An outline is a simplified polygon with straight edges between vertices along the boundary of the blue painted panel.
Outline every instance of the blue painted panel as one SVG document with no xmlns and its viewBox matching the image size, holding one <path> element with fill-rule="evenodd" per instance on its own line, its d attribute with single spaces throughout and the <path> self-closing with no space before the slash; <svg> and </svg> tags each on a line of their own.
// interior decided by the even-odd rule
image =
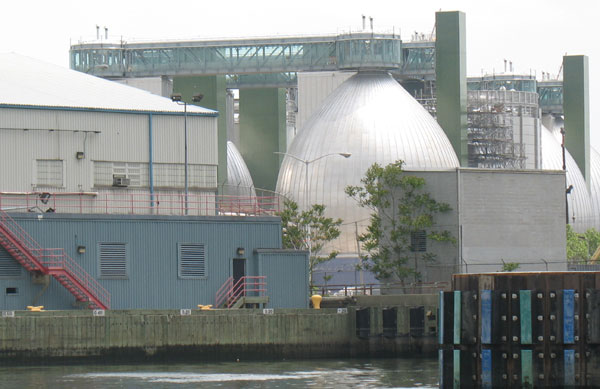
<svg viewBox="0 0 600 389">
<path fill-rule="evenodd" d="M 564 386 L 575 386 L 575 350 L 564 350 Z"/>
<path fill-rule="evenodd" d="M 491 344 L 492 332 L 492 290 L 483 290 L 481 293 L 481 344 Z"/>
<path fill-rule="evenodd" d="M 453 388 L 457 389 L 460 388 L 460 357 L 461 351 L 459 350 L 453 350 Z"/>
<path fill-rule="evenodd" d="M 532 344 L 532 329 L 531 296 L 531 290 L 520 290 L 519 294 L 520 306 L 520 318 L 521 340 L 521 344 Z"/>
<path fill-rule="evenodd" d="M 533 387 L 533 365 L 532 350 L 521 350 L 521 377 L 522 387 Z"/>
<path fill-rule="evenodd" d="M 269 298 L 268 307 L 285 308 L 308 308 L 309 291 L 308 268 L 308 252 L 304 252 L 287 250 L 267 250 L 261 249 L 257 251 L 258 259 L 258 274 L 266 276 L 266 294 Z M 282 274 L 282 269 L 285 269 L 285 274 Z"/>
<path fill-rule="evenodd" d="M 574 344 L 574 290 L 564 290 L 563 293 L 563 342 L 566 344 Z"/>
<path fill-rule="evenodd" d="M 461 344 L 461 307 L 462 309 L 461 302 L 461 291 L 454 291 L 454 315 L 453 319 L 454 325 L 453 340 L 456 345 Z"/>
<path fill-rule="evenodd" d="M 438 325 L 438 342 L 440 345 L 443 344 L 444 334 L 444 292 L 440 290 L 439 295 L 439 304 Z M 444 382 L 441 379 L 440 382 Z M 441 355 L 440 353 L 440 357 L 441 359 Z"/>
<path fill-rule="evenodd" d="M 484 349 L 482 352 L 482 388 L 492 388 L 492 350 Z"/>
<path fill-rule="evenodd" d="M 439 387 L 443 387 L 444 377 L 444 373 L 443 375 L 444 369 L 444 356 L 443 358 L 444 353 L 442 349 L 438 349 L 438 364 L 439 384 L 440 382 Z"/>
</svg>

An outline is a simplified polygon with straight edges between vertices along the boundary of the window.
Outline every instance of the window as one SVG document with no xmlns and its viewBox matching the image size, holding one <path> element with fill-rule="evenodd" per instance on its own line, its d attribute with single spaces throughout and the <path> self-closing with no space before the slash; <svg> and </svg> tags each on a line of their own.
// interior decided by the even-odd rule
<svg viewBox="0 0 600 389">
<path fill-rule="evenodd" d="M 148 176 L 149 172 L 149 168 L 147 163 L 117 162 L 94 161 L 94 187 L 111 187 L 114 183 L 113 176 L 120 176 L 129 180 L 127 186 L 134 187 L 149 187 L 149 180 Z"/>
<path fill-rule="evenodd" d="M 64 187 L 63 178 L 63 160 L 36 160 L 36 186 L 41 187 Z"/>
<path fill-rule="evenodd" d="M 21 277 L 22 273 L 21 271 L 22 267 L 10 254 L 0 247 L 0 278 L 17 278 Z"/>
<path fill-rule="evenodd" d="M 205 245 L 203 244 L 187 243 L 178 243 L 179 278 L 201 278 L 206 277 L 206 260 Z"/>
<path fill-rule="evenodd" d="M 423 229 L 419 231 L 411 232 L 411 241 L 410 250 L 413 252 L 426 252 L 426 233 Z"/>
<path fill-rule="evenodd" d="M 185 164 L 154 163 L 153 167 L 154 171 L 154 183 L 155 187 L 174 188 L 183 188 L 185 185 Z M 216 188 L 217 184 L 217 167 L 213 165 L 188 164 L 188 186 L 191 188 Z"/>
<path fill-rule="evenodd" d="M 16 287 L 7 287 L 5 291 L 6 295 L 18 295 L 18 288 Z"/>
<path fill-rule="evenodd" d="M 127 248 L 125 243 L 99 243 L 99 253 L 100 273 L 100 277 L 117 278 L 127 278 Z"/>
</svg>

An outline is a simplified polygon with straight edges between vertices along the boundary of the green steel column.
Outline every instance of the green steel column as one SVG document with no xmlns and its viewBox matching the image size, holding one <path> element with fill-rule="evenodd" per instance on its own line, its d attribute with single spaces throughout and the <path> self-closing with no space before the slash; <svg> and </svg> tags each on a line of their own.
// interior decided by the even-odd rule
<svg viewBox="0 0 600 389">
<path fill-rule="evenodd" d="M 465 16 L 464 12 L 455 11 L 451 12 L 436 12 L 436 82 L 437 116 L 438 122 L 448 137 L 462 166 L 468 166 L 467 129 L 467 89 L 466 66 L 466 39 Z"/>
<path fill-rule="evenodd" d="M 586 181 L 588 188 L 590 184 L 590 140 L 589 117 L 589 65 L 588 57 L 584 55 L 563 56 L 563 103 L 565 130 L 565 143 L 567 148 L 575 160 Z"/>
<path fill-rule="evenodd" d="M 179 76 L 173 78 L 173 92 L 182 94 L 183 100 L 190 104 L 196 104 L 206 108 L 219 111 L 219 115 L 217 120 L 218 132 L 218 161 L 217 182 L 220 190 L 227 179 L 227 134 L 226 111 L 226 83 L 225 76 Z M 201 94 L 205 97 L 198 103 L 192 103 L 192 96 Z"/>
<path fill-rule="evenodd" d="M 279 168 L 282 157 L 273 152 L 286 152 L 286 100 L 285 89 L 269 88 L 259 88 L 255 89 L 241 89 L 239 106 L 240 118 L 240 151 L 252 176 L 255 187 L 263 189 L 275 190 Z"/>
</svg>

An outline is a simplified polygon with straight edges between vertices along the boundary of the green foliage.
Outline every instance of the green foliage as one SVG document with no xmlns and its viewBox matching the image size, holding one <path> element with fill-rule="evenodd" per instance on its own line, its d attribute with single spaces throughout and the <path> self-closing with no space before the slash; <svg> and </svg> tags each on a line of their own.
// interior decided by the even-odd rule
<svg viewBox="0 0 600 389">
<path fill-rule="evenodd" d="M 310 247 L 311 255 L 309 259 L 309 277 L 312 284 L 312 277 L 313 269 L 319 264 L 331 260 L 337 256 L 337 252 L 333 251 L 325 255 L 320 255 L 325 244 L 339 237 L 340 233 L 339 227 L 343 221 L 340 219 L 335 220 L 324 216 L 325 205 L 315 204 L 307 211 L 300 211 L 297 203 L 291 200 L 284 200 L 284 210 L 278 213 L 282 220 L 282 239 L 283 247 L 287 249 L 306 250 Z"/>
<path fill-rule="evenodd" d="M 502 269 L 503 272 L 511 272 L 518 269 L 520 266 L 520 264 L 515 262 L 506 262 L 508 263 L 504 263 Z"/>
<path fill-rule="evenodd" d="M 600 232 L 599 232 L 593 228 L 589 229 L 584 233 L 577 233 L 572 229 L 571 225 L 567 225 L 567 258 L 569 262 L 586 263 L 593 255 L 600 244 Z"/>
<path fill-rule="evenodd" d="M 594 228 L 590 228 L 583 234 L 588 245 L 588 251 L 590 258 L 592 257 L 597 249 L 600 245 L 600 232 L 599 232 Z"/>
<path fill-rule="evenodd" d="M 366 232 L 358 237 L 367 255 L 361 257 L 361 268 L 372 271 L 378 280 L 396 278 L 402 282 L 411 276 L 416 281 L 420 279 L 420 272 L 417 271 L 419 262 L 431 262 L 435 260 L 435 255 L 429 252 L 417 252 L 411 245 L 411 235 L 425 230 L 427 238 L 435 241 L 455 243 L 449 231 L 440 231 L 435 228 L 435 215 L 452 210 L 448 204 L 435 201 L 428 193 L 424 192 L 425 179 L 404 173 L 402 160 L 383 167 L 377 164 L 372 165 L 361 180 L 362 186 L 348 186 L 345 190 L 346 194 L 356 200 L 360 206 L 373 210 Z"/>
</svg>

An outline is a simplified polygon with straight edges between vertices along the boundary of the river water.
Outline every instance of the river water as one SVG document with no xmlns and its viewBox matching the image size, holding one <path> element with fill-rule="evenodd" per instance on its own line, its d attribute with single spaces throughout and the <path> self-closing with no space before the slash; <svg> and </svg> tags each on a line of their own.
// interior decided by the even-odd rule
<svg viewBox="0 0 600 389">
<path fill-rule="evenodd" d="M 274 388 L 343 388 L 347 387 L 364 388 L 433 388 L 438 386 L 438 364 L 436 359 L 356 359 L 330 360 L 297 360 L 273 362 L 215 362 L 187 364 L 95 365 L 60 365 L 50 366 L 0 367 L 0 388 L 81 388 L 85 389 L 106 388 Z"/>
</svg>

